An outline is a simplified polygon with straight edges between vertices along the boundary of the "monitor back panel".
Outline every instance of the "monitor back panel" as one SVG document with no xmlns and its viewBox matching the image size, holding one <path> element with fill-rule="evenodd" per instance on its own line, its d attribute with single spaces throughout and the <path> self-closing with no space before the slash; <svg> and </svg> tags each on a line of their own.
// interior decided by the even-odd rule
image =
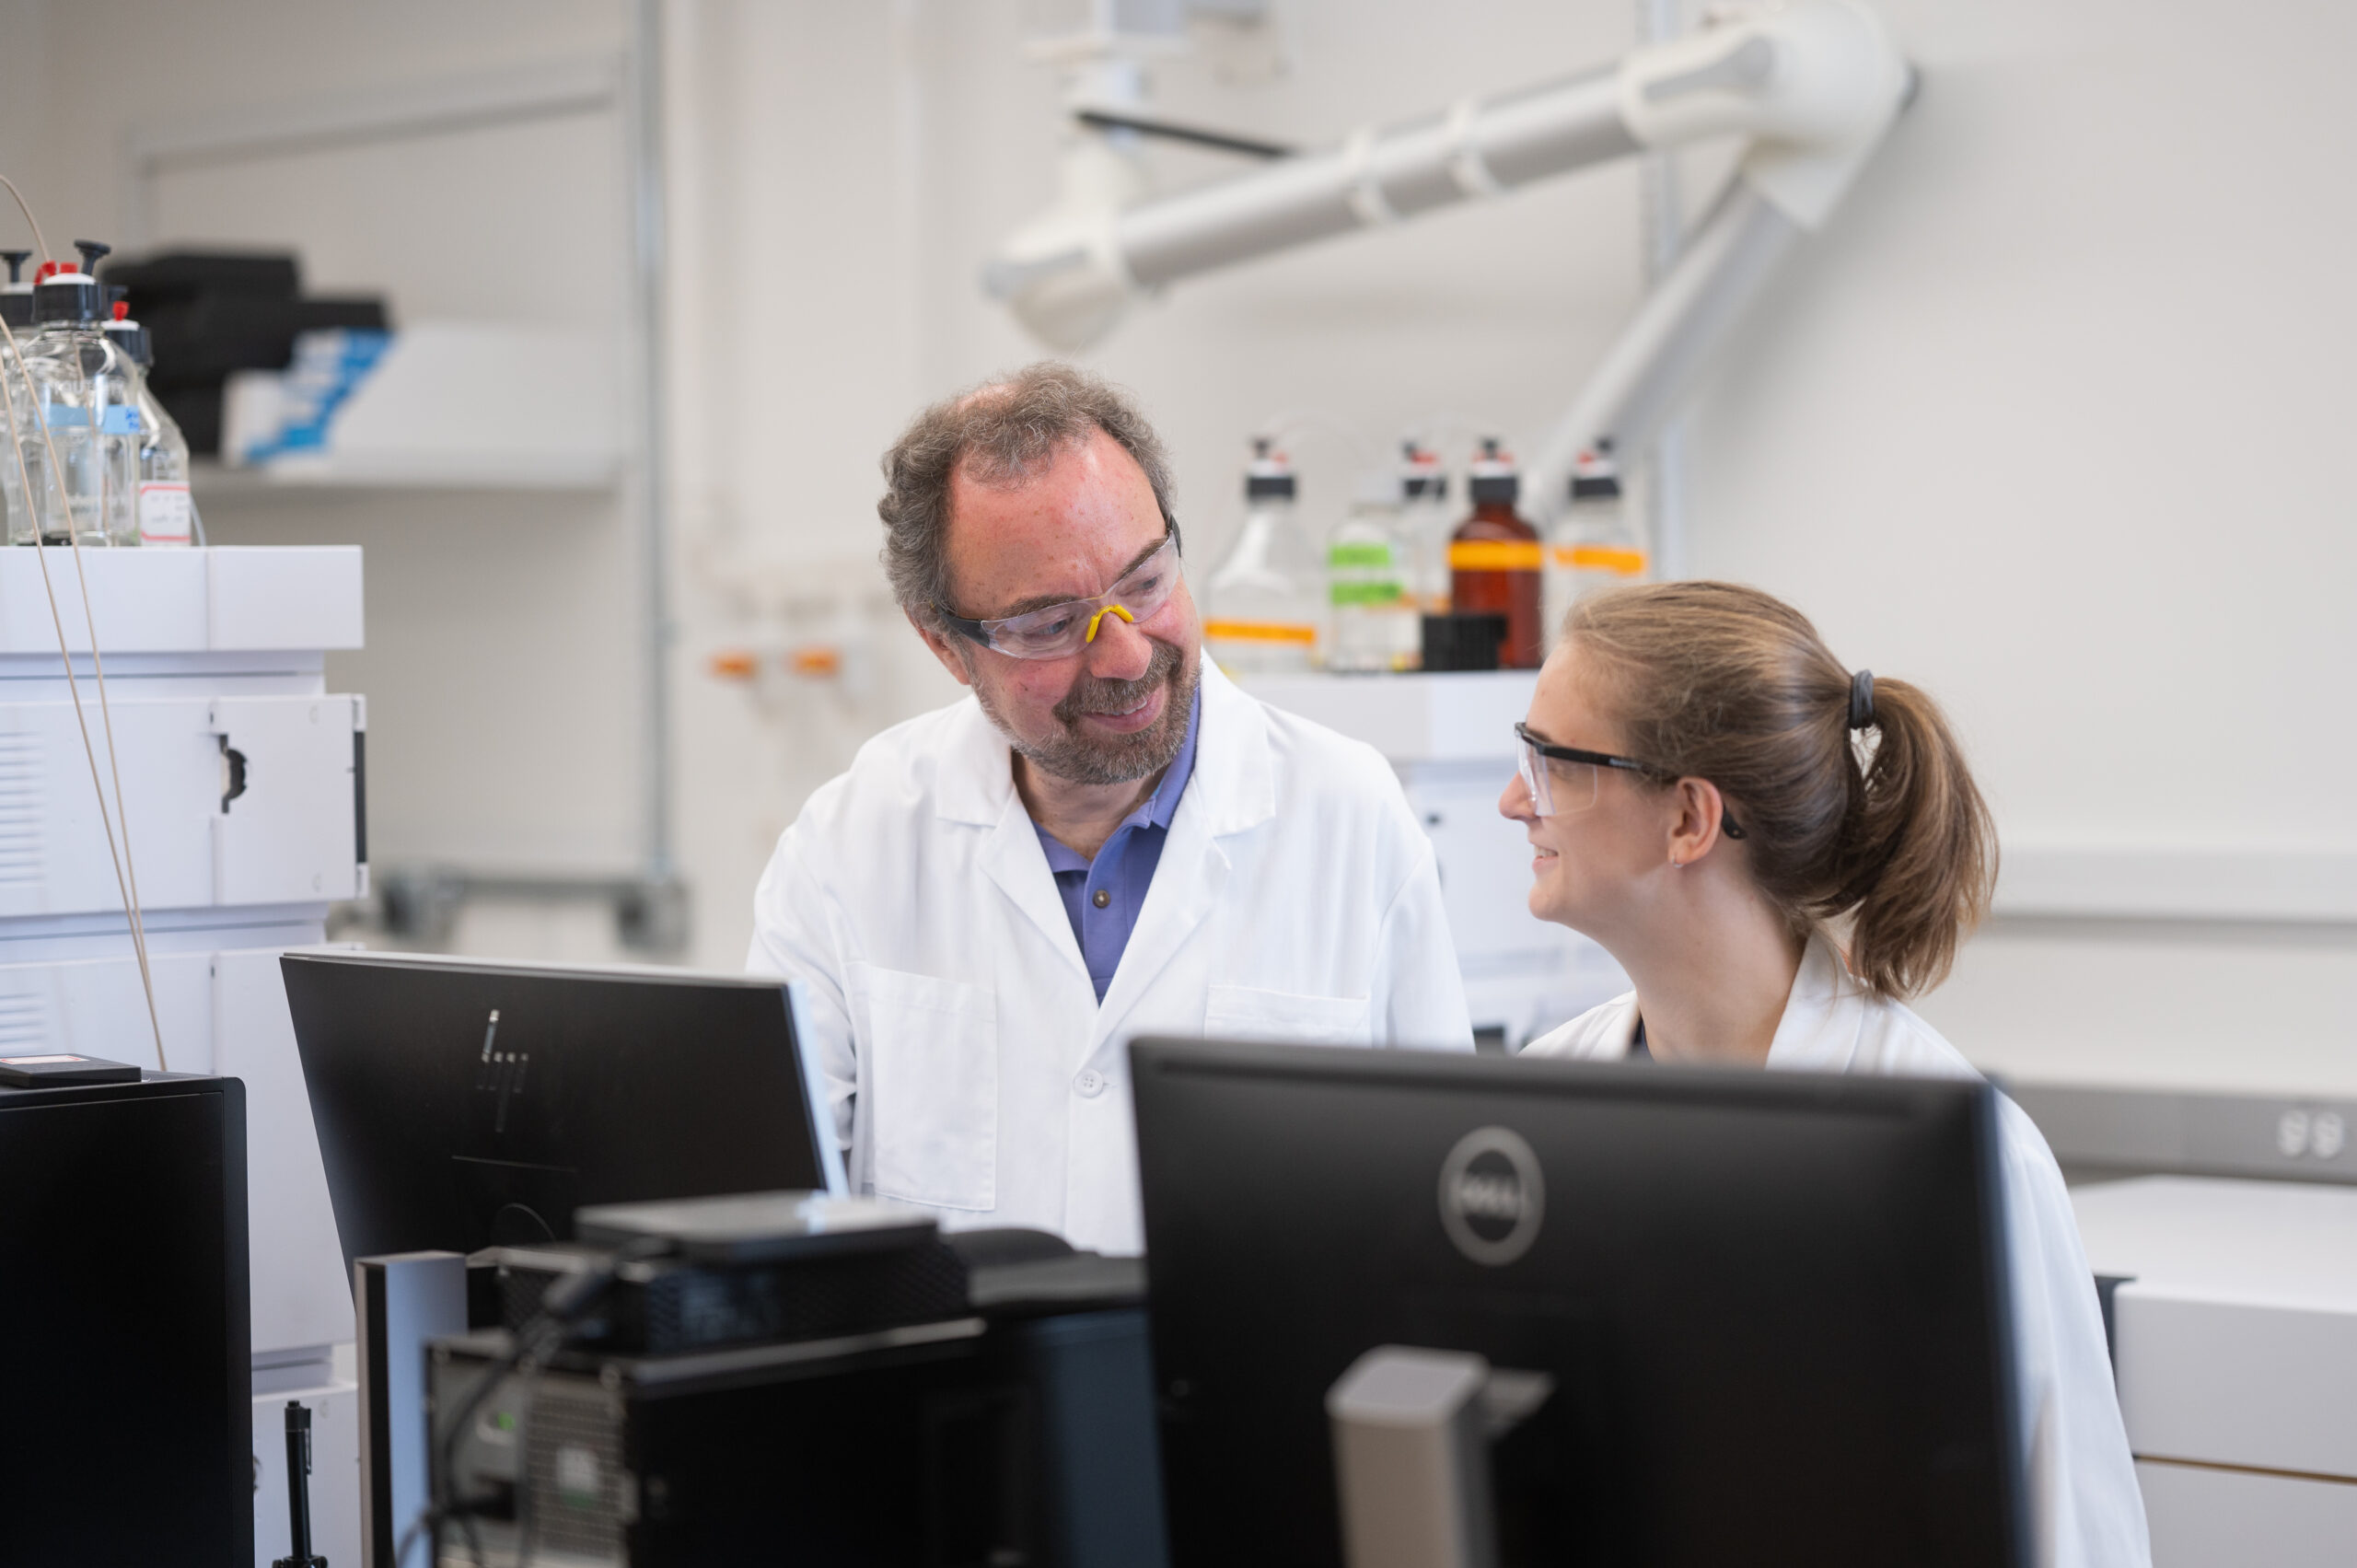
<svg viewBox="0 0 2357 1568">
<path fill-rule="evenodd" d="M 1979 1086 L 1144 1041 L 1136 1050 L 1136 1096 L 1165 1469 L 1177 1564 L 1341 1562 L 1326 1391 L 1361 1353 L 1385 1343 L 1476 1352 L 1499 1367 L 1547 1373 L 1555 1392 L 1492 1451 L 1504 1563 L 2002 1564 L 2014 1562 L 2018 1493 L 1991 1092 Z"/>
<path fill-rule="evenodd" d="M 284 961 L 289 1001 L 345 1258 L 438 1248 L 459 1250 L 571 1237 L 572 1212 L 584 1204 L 824 1186 L 782 984 L 706 979 L 417 963 L 355 956 L 289 955 Z"/>
</svg>

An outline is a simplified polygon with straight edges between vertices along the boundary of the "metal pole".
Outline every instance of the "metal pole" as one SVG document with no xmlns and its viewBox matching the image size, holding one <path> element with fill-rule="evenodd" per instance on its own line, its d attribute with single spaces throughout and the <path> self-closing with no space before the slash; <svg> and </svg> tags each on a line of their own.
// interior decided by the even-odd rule
<svg viewBox="0 0 2357 1568">
<path fill-rule="evenodd" d="M 1687 575 L 1685 422 L 1680 416 L 1665 424 L 1655 437 L 1644 484 L 1647 524 L 1655 577 L 1666 580 Z M 1651 154 L 1643 160 L 1640 172 L 1643 273 L 1648 288 L 1657 285 L 1677 261 L 1683 245 L 1685 228 L 1676 155 L 1666 151 Z M 1638 45 L 1665 43 L 1682 33 L 1681 0 L 1636 0 Z"/>
<path fill-rule="evenodd" d="M 671 818 L 670 651 L 674 637 L 668 586 L 668 459 L 665 348 L 667 257 L 663 134 L 663 0 L 635 0 L 628 125 L 633 205 L 633 300 L 641 388 L 638 492 L 642 528 L 645 681 L 643 736 L 644 870 L 649 898 L 660 899 L 676 876 Z"/>
</svg>

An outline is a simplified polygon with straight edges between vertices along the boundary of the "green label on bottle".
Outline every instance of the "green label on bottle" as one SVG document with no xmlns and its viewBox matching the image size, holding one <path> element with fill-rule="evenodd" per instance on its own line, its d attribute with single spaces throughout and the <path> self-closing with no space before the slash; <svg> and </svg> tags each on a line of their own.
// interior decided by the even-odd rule
<svg viewBox="0 0 2357 1568">
<path fill-rule="evenodd" d="M 1390 545 L 1381 542 L 1343 542 L 1329 544 L 1328 555 L 1329 567 L 1336 569 L 1384 569 L 1393 565 L 1393 553 Z"/>
<path fill-rule="evenodd" d="M 1401 584 L 1394 579 L 1371 581 L 1333 583 L 1330 587 L 1330 601 L 1336 607 L 1385 607 L 1400 603 L 1406 597 Z"/>
</svg>

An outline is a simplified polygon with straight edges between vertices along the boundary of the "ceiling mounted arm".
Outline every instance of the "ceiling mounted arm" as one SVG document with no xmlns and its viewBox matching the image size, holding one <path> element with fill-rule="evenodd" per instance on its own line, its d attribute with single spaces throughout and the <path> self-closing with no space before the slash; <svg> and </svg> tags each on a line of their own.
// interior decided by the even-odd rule
<svg viewBox="0 0 2357 1568">
<path fill-rule="evenodd" d="M 1470 100 L 1400 126 L 1361 129 L 1337 147 L 1275 161 L 1262 168 L 1178 195 L 1117 207 L 1072 186 L 1062 203 L 1013 237 L 984 271 L 984 285 L 1047 344 L 1070 353 L 1108 332 L 1133 301 L 1185 278 L 1360 228 L 1380 226 L 1634 154 L 1735 134 L 1750 139 L 1736 180 L 1676 267 L 1633 317 L 1544 456 L 1534 494 L 1546 505 L 1578 450 L 1608 435 L 1630 459 L 1797 235 L 1822 225 L 1912 91 L 1913 73 L 1864 0 L 1794 0 L 1628 55 L 1613 66 L 1496 98 Z"/>
</svg>

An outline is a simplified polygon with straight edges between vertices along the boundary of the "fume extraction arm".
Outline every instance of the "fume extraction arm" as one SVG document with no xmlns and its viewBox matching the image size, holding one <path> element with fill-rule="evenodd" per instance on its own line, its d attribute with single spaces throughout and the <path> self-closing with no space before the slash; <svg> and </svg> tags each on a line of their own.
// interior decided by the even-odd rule
<svg viewBox="0 0 2357 1568">
<path fill-rule="evenodd" d="M 1824 225 L 1913 91 L 1916 77 L 1874 11 L 1859 0 L 1788 0 L 1783 5 L 1723 9 L 1694 34 L 1632 52 L 1616 64 L 1496 98 L 1472 99 L 1401 126 L 1360 129 L 1333 149 L 1276 157 L 1259 169 L 1167 198 L 1139 201 L 1143 180 L 1106 138 L 1169 130 L 1091 105 L 1086 77 L 1075 93 L 1074 122 L 1086 128 L 1065 150 L 1059 203 L 1011 238 L 984 271 L 983 285 L 1047 345 L 1069 353 L 1095 343 L 1117 324 L 1132 303 L 1187 277 L 1360 228 L 1377 227 L 1614 159 L 1733 135 L 1749 139 L 1734 176 L 1613 342 L 1540 454 L 1527 494 L 1552 505 L 1581 451 L 1609 451 L 1633 462 L 1796 238 Z M 1251 152 L 1251 144 L 1193 133 L 1193 138 Z"/>
</svg>

